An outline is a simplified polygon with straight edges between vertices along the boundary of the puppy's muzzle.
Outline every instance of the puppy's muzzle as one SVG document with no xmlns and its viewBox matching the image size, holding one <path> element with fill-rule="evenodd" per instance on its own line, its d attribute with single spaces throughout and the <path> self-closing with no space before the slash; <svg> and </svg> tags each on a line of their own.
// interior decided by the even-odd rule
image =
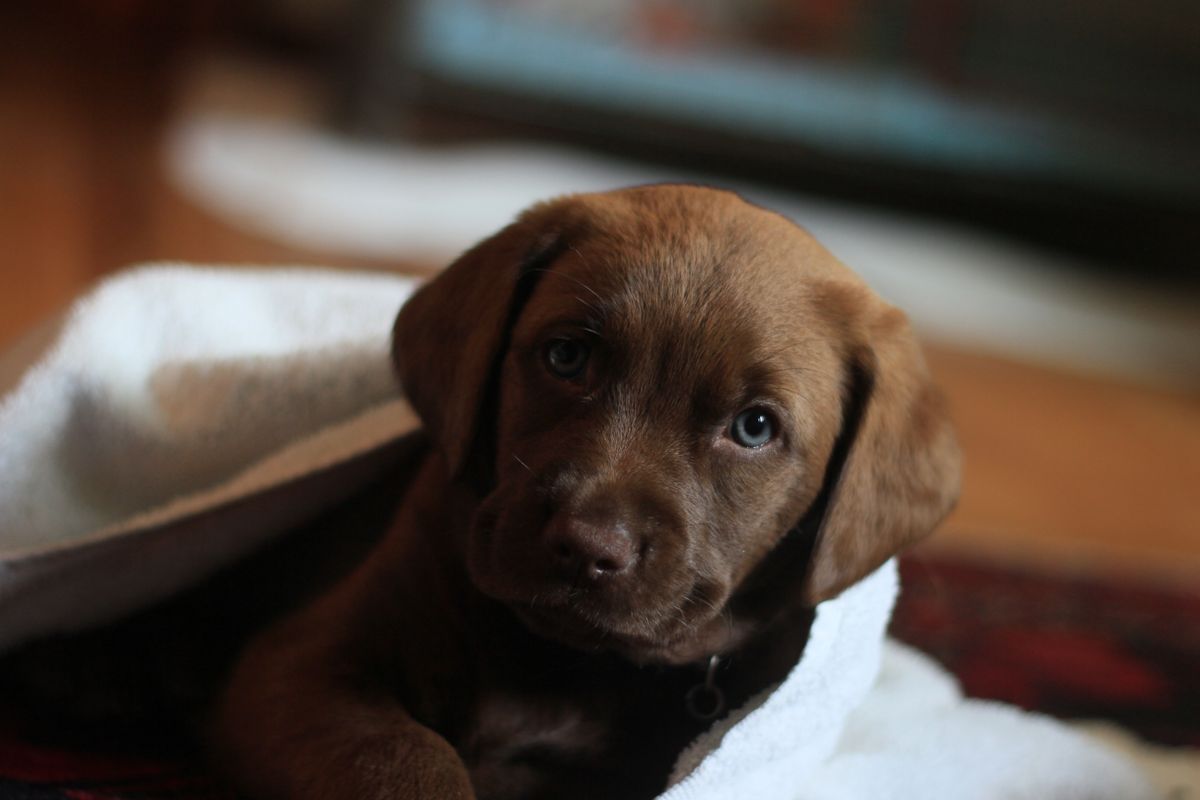
<svg viewBox="0 0 1200 800">
<path fill-rule="evenodd" d="M 552 563 L 560 578 L 576 586 L 600 586 L 613 587 L 634 573 L 640 558 L 640 544 L 630 525 L 620 518 L 584 516 L 564 510 L 557 513 L 545 528 L 544 543 Z"/>
</svg>

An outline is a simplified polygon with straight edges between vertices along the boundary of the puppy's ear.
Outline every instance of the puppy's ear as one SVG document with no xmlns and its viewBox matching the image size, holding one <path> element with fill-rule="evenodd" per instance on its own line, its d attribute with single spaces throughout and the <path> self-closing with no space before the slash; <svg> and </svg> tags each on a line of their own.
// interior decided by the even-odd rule
<svg viewBox="0 0 1200 800">
<path fill-rule="evenodd" d="M 932 532 L 957 502 L 960 483 L 960 455 L 943 397 L 931 381 L 925 362 L 903 313 L 873 297 L 855 291 L 858 318 L 848 331 L 842 428 L 828 465 L 825 487 L 818 501 L 823 507 L 805 583 L 806 599 L 813 604 L 834 596 L 881 565 L 894 554 Z"/>
<path fill-rule="evenodd" d="M 411 297 L 401 310 L 393 329 L 392 356 L 403 391 L 416 411 L 435 445 L 442 451 L 453 474 L 463 473 L 479 433 L 482 406 L 489 402 L 488 387 L 495 381 L 512 327 L 529 296 L 538 275 L 565 248 L 566 202 L 561 201 L 532 207 L 510 225 L 470 249 Z"/>
</svg>

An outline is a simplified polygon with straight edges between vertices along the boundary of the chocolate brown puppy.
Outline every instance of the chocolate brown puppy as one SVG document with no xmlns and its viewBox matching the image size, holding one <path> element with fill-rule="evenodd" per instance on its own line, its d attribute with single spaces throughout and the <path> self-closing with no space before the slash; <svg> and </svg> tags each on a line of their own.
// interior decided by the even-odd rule
<svg viewBox="0 0 1200 800">
<path fill-rule="evenodd" d="M 661 793 L 678 753 L 722 711 L 781 679 L 800 656 L 815 604 L 834 596 L 937 526 L 957 497 L 959 457 L 948 417 L 903 314 L 883 302 L 801 228 L 728 192 L 688 186 L 656 186 L 560 199 L 536 206 L 463 256 L 410 300 L 395 323 L 394 356 L 400 380 L 433 444 L 390 533 L 349 579 L 251 644 L 227 688 L 212 732 L 216 751 L 235 779 L 255 798 L 638 798 Z"/>
</svg>

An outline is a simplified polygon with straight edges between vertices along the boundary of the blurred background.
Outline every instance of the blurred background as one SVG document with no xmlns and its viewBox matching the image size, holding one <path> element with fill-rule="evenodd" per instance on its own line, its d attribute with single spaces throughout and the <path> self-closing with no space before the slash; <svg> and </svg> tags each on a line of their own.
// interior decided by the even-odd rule
<svg viewBox="0 0 1200 800">
<path fill-rule="evenodd" d="M 1115 569 L 1186 581 L 1200 574 L 1200 404 L 1200 6 L 1184 0 L 1022 2 L 1018 0 L 691 0 L 408 0 L 48 0 L 0 7 L 0 344 L 10 343 L 104 274 L 138 261 L 161 259 L 247 263 L 301 263 L 431 272 L 534 200 L 559 193 L 678 178 L 728 185 L 797 219 L 915 319 L 953 404 L 968 454 L 962 506 L 933 547 L 967 547 L 1000 558 L 1049 562 L 1056 570 Z"/>
<path fill-rule="evenodd" d="M 966 486 L 958 511 L 918 556 L 1054 578 L 1058 590 L 1041 595 L 1028 583 L 979 584 L 983 589 L 1070 607 L 1077 621 L 1105 602 L 1137 606 L 1131 587 L 1194 597 L 1200 570 L 1200 5 L 1190 0 L 652 0 L 55 0 L 10 2 L 0 6 L 0 343 L 8 347 L 108 272 L 146 260 L 325 265 L 429 274 L 529 203 L 553 194 L 662 180 L 693 180 L 733 187 L 804 224 L 884 295 L 910 312 L 953 407 L 966 455 Z M 1126 620 L 1130 630 L 1165 622 L 1179 654 L 1200 655 L 1194 601 Z M 1080 650 L 1049 648 L 1046 663 Z M 1185 701 L 1200 704 L 1194 680 Z"/>
</svg>

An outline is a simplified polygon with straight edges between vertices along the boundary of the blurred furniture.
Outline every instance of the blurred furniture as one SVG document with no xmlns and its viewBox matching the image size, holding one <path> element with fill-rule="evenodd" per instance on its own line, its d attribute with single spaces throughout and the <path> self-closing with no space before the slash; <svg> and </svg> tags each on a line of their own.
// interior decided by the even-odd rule
<svg viewBox="0 0 1200 800">
<path fill-rule="evenodd" d="M 516 133 L 559 136 L 606 149 L 620 149 L 716 172 L 733 171 L 835 196 L 952 216 L 1005 230 L 1149 276 L 1189 278 L 1186 255 L 1200 245 L 1200 101 L 1200 5 L 1170 0 L 1131 4 L 1107 0 L 1083 6 L 1061 0 L 912 0 L 905 2 L 729 0 L 592 3 L 572 0 L 370 0 L 353 47 L 360 57 L 349 85 L 349 120 L 360 127 L 432 110 L 515 124 Z"/>
</svg>

